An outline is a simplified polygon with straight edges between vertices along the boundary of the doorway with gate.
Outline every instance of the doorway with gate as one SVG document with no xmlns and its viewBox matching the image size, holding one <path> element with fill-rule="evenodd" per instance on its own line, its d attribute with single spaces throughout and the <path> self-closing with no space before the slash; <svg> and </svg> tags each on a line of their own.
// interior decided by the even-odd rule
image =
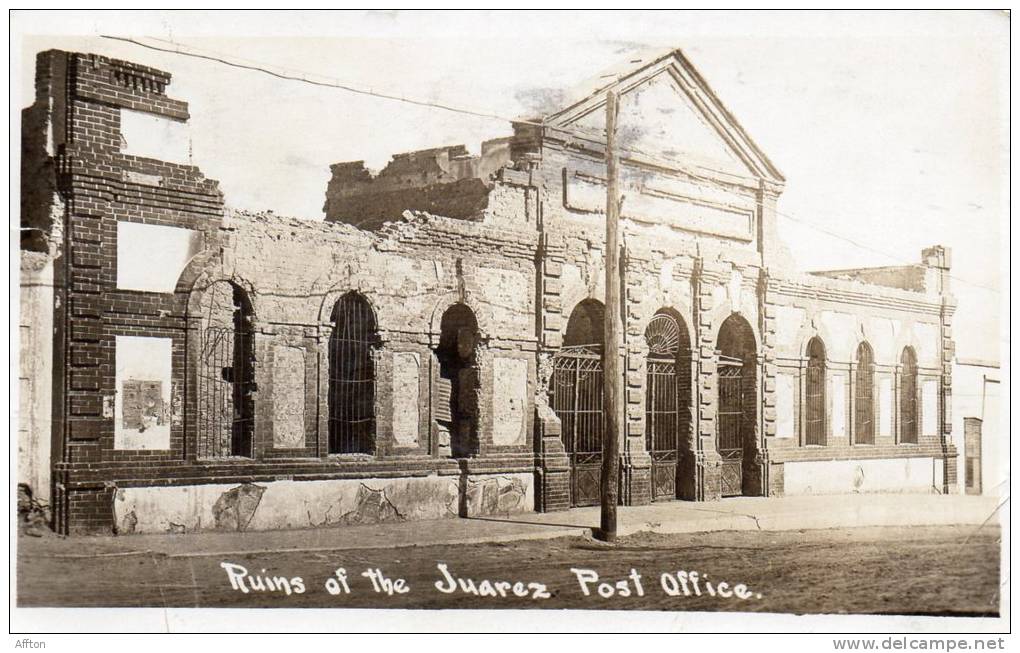
<svg viewBox="0 0 1020 653">
<path fill-rule="evenodd" d="M 603 391 L 604 305 L 596 300 L 590 299 L 580 302 L 571 313 L 562 346 L 553 359 L 553 371 L 550 386 L 552 408 L 560 420 L 563 444 L 570 461 L 570 501 L 572 506 L 587 506 L 600 503 L 602 448 L 605 425 L 603 410 Z"/>
<path fill-rule="evenodd" d="M 674 311 L 663 309 L 656 313 L 649 322 L 645 331 L 645 339 L 648 350 L 646 365 L 645 400 L 645 428 L 646 448 L 652 460 L 651 491 L 653 501 L 673 500 L 680 497 L 680 457 L 690 449 L 691 419 L 691 353 L 689 332 L 682 318 Z"/>
<path fill-rule="evenodd" d="M 254 309 L 247 292 L 234 282 L 220 280 L 214 282 L 202 290 L 198 305 L 198 356 L 196 368 L 197 393 L 196 427 L 198 458 L 254 457 L 255 376 Z"/>
<path fill-rule="evenodd" d="M 716 448 L 722 459 L 720 478 L 722 496 L 756 495 L 753 468 L 758 451 L 757 434 L 757 366 L 754 334 L 746 320 L 738 314 L 733 314 L 724 321 L 720 330 L 717 343 L 718 363 L 717 367 L 718 393 Z"/>
</svg>

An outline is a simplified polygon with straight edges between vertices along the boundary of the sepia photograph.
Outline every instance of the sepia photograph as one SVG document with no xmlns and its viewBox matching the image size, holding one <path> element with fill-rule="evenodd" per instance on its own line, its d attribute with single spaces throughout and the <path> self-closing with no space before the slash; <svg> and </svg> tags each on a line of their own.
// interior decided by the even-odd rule
<svg viewBox="0 0 1020 653">
<path fill-rule="evenodd" d="M 10 11 L 11 314 L 11 647 L 45 649 L 48 633 L 534 632 L 839 633 L 811 649 L 1001 649 L 1010 630 L 1009 251 L 1009 11 Z M 948 644 L 937 633 L 969 634 Z"/>
</svg>

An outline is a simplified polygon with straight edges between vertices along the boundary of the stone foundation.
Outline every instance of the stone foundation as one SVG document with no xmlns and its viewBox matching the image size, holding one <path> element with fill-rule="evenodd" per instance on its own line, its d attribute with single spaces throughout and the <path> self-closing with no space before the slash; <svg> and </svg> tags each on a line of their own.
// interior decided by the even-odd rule
<svg viewBox="0 0 1020 653">
<path fill-rule="evenodd" d="M 784 463 L 784 490 L 786 495 L 886 492 L 940 492 L 943 475 L 941 460 L 928 457 L 916 458 L 793 462 Z"/>
<path fill-rule="evenodd" d="M 713 456 L 701 456 L 697 457 L 698 476 L 701 480 L 700 495 L 696 500 L 709 501 L 716 501 L 722 499 L 722 489 L 721 462 L 717 454 Z"/>
<path fill-rule="evenodd" d="M 466 482 L 464 494 L 464 511 L 461 515 L 467 517 L 488 516 L 505 516 L 511 514 L 535 511 L 534 475 L 530 473 L 518 473 L 516 474 L 503 474 L 475 475 L 466 477 Z"/>
<path fill-rule="evenodd" d="M 768 496 L 773 497 L 782 497 L 785 493 L 785 467 L 784 463 L 769 463 L 768 467 L 769 471 L 768 476 Z"/>
<path fill-rule="evenodd" d="M 118 534 L 143 533 L 182 533 L 200 531 L 249 531 L 321 527 L 434 519 L 463 516 L 506 515 L 534 510 L 534 487 L 532 474 L 515 473 L 466 476 L 433 476 L 414 478 L 377 479 L 373 478 L 312 481 L 276 481 L 264 483 L 210 484 L 188 486 L 120 488 L 113 494 L 113 518 Z"/>
</svg>

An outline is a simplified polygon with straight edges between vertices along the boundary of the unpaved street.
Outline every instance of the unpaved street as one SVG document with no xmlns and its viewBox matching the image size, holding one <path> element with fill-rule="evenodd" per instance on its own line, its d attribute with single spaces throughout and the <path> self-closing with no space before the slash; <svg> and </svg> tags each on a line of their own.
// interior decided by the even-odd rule
<svg viewBox="0 0 1020 653">
<path fill-rule="evenodd" d="M 999 528 L 944 527 L 868 528 L 773 532 L 722 532 L 687 535 L 636 534 L 610 549 L 578 537 L 496 544 L 452 545 L 382 549 L 175 557 L 152 553 L 90 556 L 89 539 L 20 538 L 17 601 L 24 606 L 518 608 L 584 608 L 666 610 L 732 610 L 761 612 L 991 615 L 998 612 Z M 345 569 L 346 587 L 334 573 L 339 567 Z M 231 563 L 237 590 L 222 563 Z M 579 579 L 590 580 L 586 597 Z M 598 583 L 586 570 L 599 574 Z M 443 564 L 452 581 L 438 567 Z"/>
</svg>

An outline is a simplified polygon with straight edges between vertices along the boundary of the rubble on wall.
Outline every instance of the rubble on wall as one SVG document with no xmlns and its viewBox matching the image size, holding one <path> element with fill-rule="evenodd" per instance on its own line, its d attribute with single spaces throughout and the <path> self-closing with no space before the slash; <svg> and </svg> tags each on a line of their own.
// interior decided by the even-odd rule
<svg viewBox="0 0 1020 653">
<path fill-rule="evenodd" d="M 510 163 L 509 137 L 483 142 L 480 156 L 470 156 L 463 145 L 450 146 L 397 154 L 383 170 L 375 175 L 365 167 L 363 161 L 338 163 L 331 166 L 332 176 L 327 186 L 324 210 L 328 222 L 345 222 L 367 229 L 374 230 L 399 217 L 407 209 L 438 213 L 451 218 L 465 220 L 480 220 L 488 205 L 493 173 Z"/>
</svg>

